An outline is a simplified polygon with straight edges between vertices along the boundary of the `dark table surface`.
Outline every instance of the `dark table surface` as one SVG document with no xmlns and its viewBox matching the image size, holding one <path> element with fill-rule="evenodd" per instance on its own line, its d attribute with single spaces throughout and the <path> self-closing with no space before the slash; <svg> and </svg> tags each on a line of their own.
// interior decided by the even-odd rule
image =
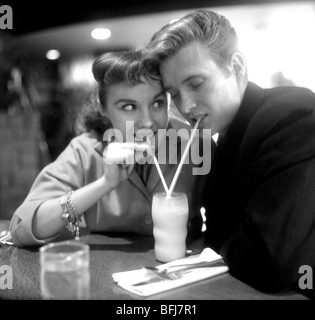
<svg viewBox="0 0 315 320">
<path fill-rule="evenodd" d="M 91 278 L 90 291 L 90 299 L 97 300 L 143 300 L 144 298 L 133 294 L 121 288 L 113 281 L 112 276 L 113 272 L 127 271 L 140 268 L 145 265 L 157 265 L 154 255 L 154 242 L 152 238 L 126 234 L 89 234 L 83 230 L 81 241 L 90 245 L 90 274 Z M 230 300 L 300 300 L 307 299 L 305 296 L 293 291 L 286 291 L 275 294 L 261 293 L 227 273 L 219 276 L 160 294 L 155 295 L 145 298 L 145 300 Z M 20 248 L 7 245 L 0 245 L 0 266 L 7 265 L 12 267 L 13 277 L 13 289 L 0 289 L 0 299 L 15 300 L 40 300 L 40 276 L 39 247 Z M 0 220 L 0 232 L 8 229 L 9 221 Z M 202 243 L 195 242 L 191 247 L 196 248 Z"/>
</svg>

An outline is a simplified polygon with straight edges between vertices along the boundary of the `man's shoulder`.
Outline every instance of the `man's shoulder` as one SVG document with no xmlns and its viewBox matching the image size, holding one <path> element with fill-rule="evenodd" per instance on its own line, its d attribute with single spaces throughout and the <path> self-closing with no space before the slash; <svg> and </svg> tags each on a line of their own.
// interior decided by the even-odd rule
<svg viewBox="0 0 315 320">
<path fill-rule="evenodd" d="M 293 86 L 281 86 L 270 88 L 266 88 L 264 89 L 255 84 L 256 83 L 249 82 L 246 90 L 243 103 L 250 106 L 255 105 L 259 111 L 258 114 L 262 112 L 269 112 L 273 114 L 281 113 L 281 110 L 285 110 L 289 111 L 296 109 L 301 109 L 315 110 L 315 93 L 311 90 L 305 87 Z"/>
<path fill-rule="evenodd" d="M 292 143 L 300 143 L 313 144 L 314 139 L 310 139 L 313 135 L 315 138 L 315 95 L 311 90 L 299 87 L 277 87 L 279 88 L 265 89 L 261 105 L 259 109 L 250 121 L 245 134 L 242 144 L 247 150 L 251 149 L 255 150 L 264 143 L 281 143 L 282 140 L 284 144 Z"/>
<path fill-rule="evenodd" d="M 283 125 L 298 122 L 302 123 L 305 121 L 311 121 L 315 123 L 315 95 L 310 89 L 299 87 L 281 87 L 265 89 L 261 107 L 260 108 L 251 121 L 252 125 L 251 126 L 253 130 L 257 129 L 267 130 L 272 128 L 278 123 L 282 123 Z"/>
<path fill-rule="evenodd" d="M 273 109 L 276 111 L 281 108 L 285 108 L 288 110 L 293 110 L 297 109 L 304 110 L 302 109 L 315 110 L 315 95 L 310 89 L 302 87 L 286 86 L 278 87 L 267 89 L 265 91 L 263 102 L 263 106 L 266 108 L 277 107 Z"/>
</svg>

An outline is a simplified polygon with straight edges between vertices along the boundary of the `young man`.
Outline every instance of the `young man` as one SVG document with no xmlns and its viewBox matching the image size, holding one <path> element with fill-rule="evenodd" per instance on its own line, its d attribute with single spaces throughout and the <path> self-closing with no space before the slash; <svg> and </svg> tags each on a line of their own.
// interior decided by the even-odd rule
<svg viewBox="0 0 315 320">
<path fill-rule="evenodd" d="M 248 80 L 245 58 L 239 50 L 236 32 L 226 18 L 214 12 L 202 9 L 189 14 L 176 22 L 168 25 L 155 34 L 147 48 L 148 62 L 154 71 L 161 76 L 166 89 L 170 94 L 179 110 L 191 124 L 200 119 L 199 129 L 211 129 L 213 135 L 219 132 L 219 139 L 214 161 L 204 192 L 204 200 L 207 217 L 206 243 L 223 256 L 232 274 L 260 290 L 277 291 L 291 286 L 298 287 L 301 283 L 300 267 L 307 265 L 315 269 L 315 95 L 308 89 L 293 87 L 284 87 L 264 90 Z M 313 291 L 305 288 L 304 293 Z"/>
</svg>

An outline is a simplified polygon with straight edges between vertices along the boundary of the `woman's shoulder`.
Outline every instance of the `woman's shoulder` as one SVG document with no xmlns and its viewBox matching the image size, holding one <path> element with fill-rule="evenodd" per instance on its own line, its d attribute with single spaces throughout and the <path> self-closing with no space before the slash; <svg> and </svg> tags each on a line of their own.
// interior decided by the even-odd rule
<svg viewBox="0 0 315 320">
<path fill-rule="evenodd" d="M 90 132 L 85 132 L 78 135 L 71 140 L 70 144 L 73 148 L 77 149 L 90 150 L 95 150 L 102 153 L 104 148 L 103 143 L 100 139 L 99 134 L 98 134 L 94 131 L 88 131 Z"/>
</svg>

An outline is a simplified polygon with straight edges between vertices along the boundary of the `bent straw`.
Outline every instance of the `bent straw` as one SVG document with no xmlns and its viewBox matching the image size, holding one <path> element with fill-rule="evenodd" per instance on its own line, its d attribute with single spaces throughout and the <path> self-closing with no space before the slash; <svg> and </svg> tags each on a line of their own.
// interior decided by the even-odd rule
<svg viewBox="0 0 315 320">
<path fill-rule="evenodd" d="M 169 191 L 166 183 L 162 172 L 161 170 L 158 162 L 156 156 L 154 156 L 154 162 L 155 164 L 160 177 L 166 193 L 167 195 Z"/>
<path fill-rule="evenodd" d="M 200 121 L 200 117 L 196 122 L 189 140 L 187 144 L 180 162 L 173 179 L 170 187 L 167 194 L 167 198 L 171 197 L 172 193 L 178 178 L 180 172 L 188 152 L 193 139 L 196 133 L 198 125 Z"/>
<path fill-rule="evenodd" d="M 168 188 L 162 172 L 160 168 L 160 166 L 152 148 L 149 145 L 149 151 L 153 157 L 154 162 L 156 166 L 157 170 L 163 185 L 164 189 L 165 189 L 165 193 L 168 194 Z"/>
</svg>

